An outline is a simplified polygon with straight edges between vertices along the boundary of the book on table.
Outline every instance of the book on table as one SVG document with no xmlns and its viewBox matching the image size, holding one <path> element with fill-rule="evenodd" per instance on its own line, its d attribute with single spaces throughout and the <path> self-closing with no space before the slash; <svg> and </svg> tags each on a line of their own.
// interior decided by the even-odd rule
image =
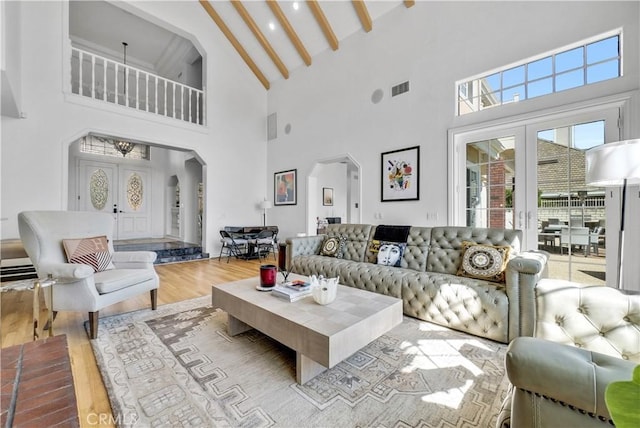
<svg viewBox="0 0 640 428">
<path fill-rule="evenodd" d="M 292 288 L 285 285 L 276 284 L 272 289 L 271 294 L 276 297 L 293 302 L 294 302 L 303 298 L 311 295 L 311 287 L 303 287 L 299 289 Z"/>
<path fill-rule="evenodd" d="M 305 290 L 309 288 L 311 284 L 310 283 L 303 280 L 292 280 L 294 281 L 285 282 L 284 285 L 289 288 L 298 291 Z"/>
</svg>

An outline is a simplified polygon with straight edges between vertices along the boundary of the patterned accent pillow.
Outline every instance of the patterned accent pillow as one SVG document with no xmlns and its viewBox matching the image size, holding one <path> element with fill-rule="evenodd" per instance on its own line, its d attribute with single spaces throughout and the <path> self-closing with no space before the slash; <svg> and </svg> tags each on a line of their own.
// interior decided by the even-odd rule
<svg viewBox="0 0 640 428">
<path fill-rule="evenodd" d="M 401 266 L 402 258 L 406 247 L 406 243 L 400 243 L 383 241 L 379 241 L 379 246 L 377 252 L 377 264 L 382 265 L 390 266 L 399 267 Z"/>
<path fill-rule="evenodd" d="M 344 241 L 339 237 L 328 237 L 324 239 L 321 249 L 320 255 L 331 257 L 340 257 L 342 250 L 342 245 Z"/>
<path fill-rule="evenodd" d="M 505 271 L 509 258 L 511 247 L 507 246 L 495 246 L 479 244 L 467 241 L 462 241 L 462 262 L 457 274 L 462 276 L 496 282 L 505 283 Z"/>
<path fill-rule="evenodd" d="M 75 239 L 64 239 L 63 244 L 69 263 L 86 264 L 92 266 L 95 272 L 99 272 L 116 268 L 112 262 L 112 256 L 109 250 L 107 236 L 96 236 L 92 237 Z"/>
</svg>

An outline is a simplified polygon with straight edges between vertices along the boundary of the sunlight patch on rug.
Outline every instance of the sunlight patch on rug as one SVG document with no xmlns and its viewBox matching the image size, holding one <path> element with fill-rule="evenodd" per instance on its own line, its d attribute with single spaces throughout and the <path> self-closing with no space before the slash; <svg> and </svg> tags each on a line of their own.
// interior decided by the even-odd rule
<svg viewBox="0 0 640 428">
<path fill-rule="evenodd" d="M 226 333 L 226 313 L 210 308 L 210 297 L 196 299 L 159 307 L 157 311 L 144 310 L 100 319 L 99 336 L 92 344 L 116 420 L 137 422 L 133 426 L 298 427 L 343 427 L 364 426 L 389 427 L 412 426 L 493 426 L 508 384 L 503 369 L 505 345 L 406 317 L 403 323 L 332 368 L 303 385 L 295 383 L 295 352 L 254 330 L 231 338 Z"/>
</svg>

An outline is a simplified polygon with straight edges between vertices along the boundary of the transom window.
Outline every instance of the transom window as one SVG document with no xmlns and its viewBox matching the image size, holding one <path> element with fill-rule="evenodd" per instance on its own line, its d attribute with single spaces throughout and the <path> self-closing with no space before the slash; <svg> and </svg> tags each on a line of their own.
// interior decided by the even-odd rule
<svg viewBox="0 0 640 428">
<path fill-rule="evenodd" d="M 621 77 L 621 62 L 620 33 L 614 35 L 610 34 L 569 48 L 562 49 L 554 53 L 546 54 L 524 63 L 457 83 L 458 116 L 506 104 L 550 94 L 597 82 Z"/>
<path fill-rule="evenodd" d="M 131 151 L 124 155 L 115 148 L 115 146 L 106 139 L 102 138 L 98 138 L 92 135 L 87 136 L 82 138 L 80 142 L 80 152 L 85 153 L 122 158 L 123 156 L 129 159 L 150 160 L 150 150 L 148 145 L 136 143 Z"/>
</svg>

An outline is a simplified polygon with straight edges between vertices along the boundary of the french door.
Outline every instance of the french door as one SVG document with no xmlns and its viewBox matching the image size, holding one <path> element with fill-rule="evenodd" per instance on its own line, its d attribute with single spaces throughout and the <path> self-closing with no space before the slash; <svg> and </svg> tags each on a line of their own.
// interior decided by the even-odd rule
<svg viewBox="0 0 640 428">
<path fill-rule="evenodd" d="M 466 132 L 454 133 L 453 223 L 477 227 L 519 229 L 523 231 L 522 249 L 543 249 L 550 252 L 549 276 L 582 282 L 614 285 L 617 230 L 614 226 L 619 215 L 619 193 L 611 189 L 596 188 L 585 183 L 585 151 L 592 147 L 619 140 L 619 107 L 608 107 L 548 118 L 520 122 L 515 126 L 500 126 Z"/>
<path fill-rule="evenodd" d="M 151 223 L 149 205 L 151 192 L 148 169 L 134 166 L 120 165 L 116 163 L 80 160 L 78 171 L 78 210 L 111 213 L 116 221 L 114 233 L 114 239 L 127 239 L 147 237 L 151 236 Z"/>
</svg>

